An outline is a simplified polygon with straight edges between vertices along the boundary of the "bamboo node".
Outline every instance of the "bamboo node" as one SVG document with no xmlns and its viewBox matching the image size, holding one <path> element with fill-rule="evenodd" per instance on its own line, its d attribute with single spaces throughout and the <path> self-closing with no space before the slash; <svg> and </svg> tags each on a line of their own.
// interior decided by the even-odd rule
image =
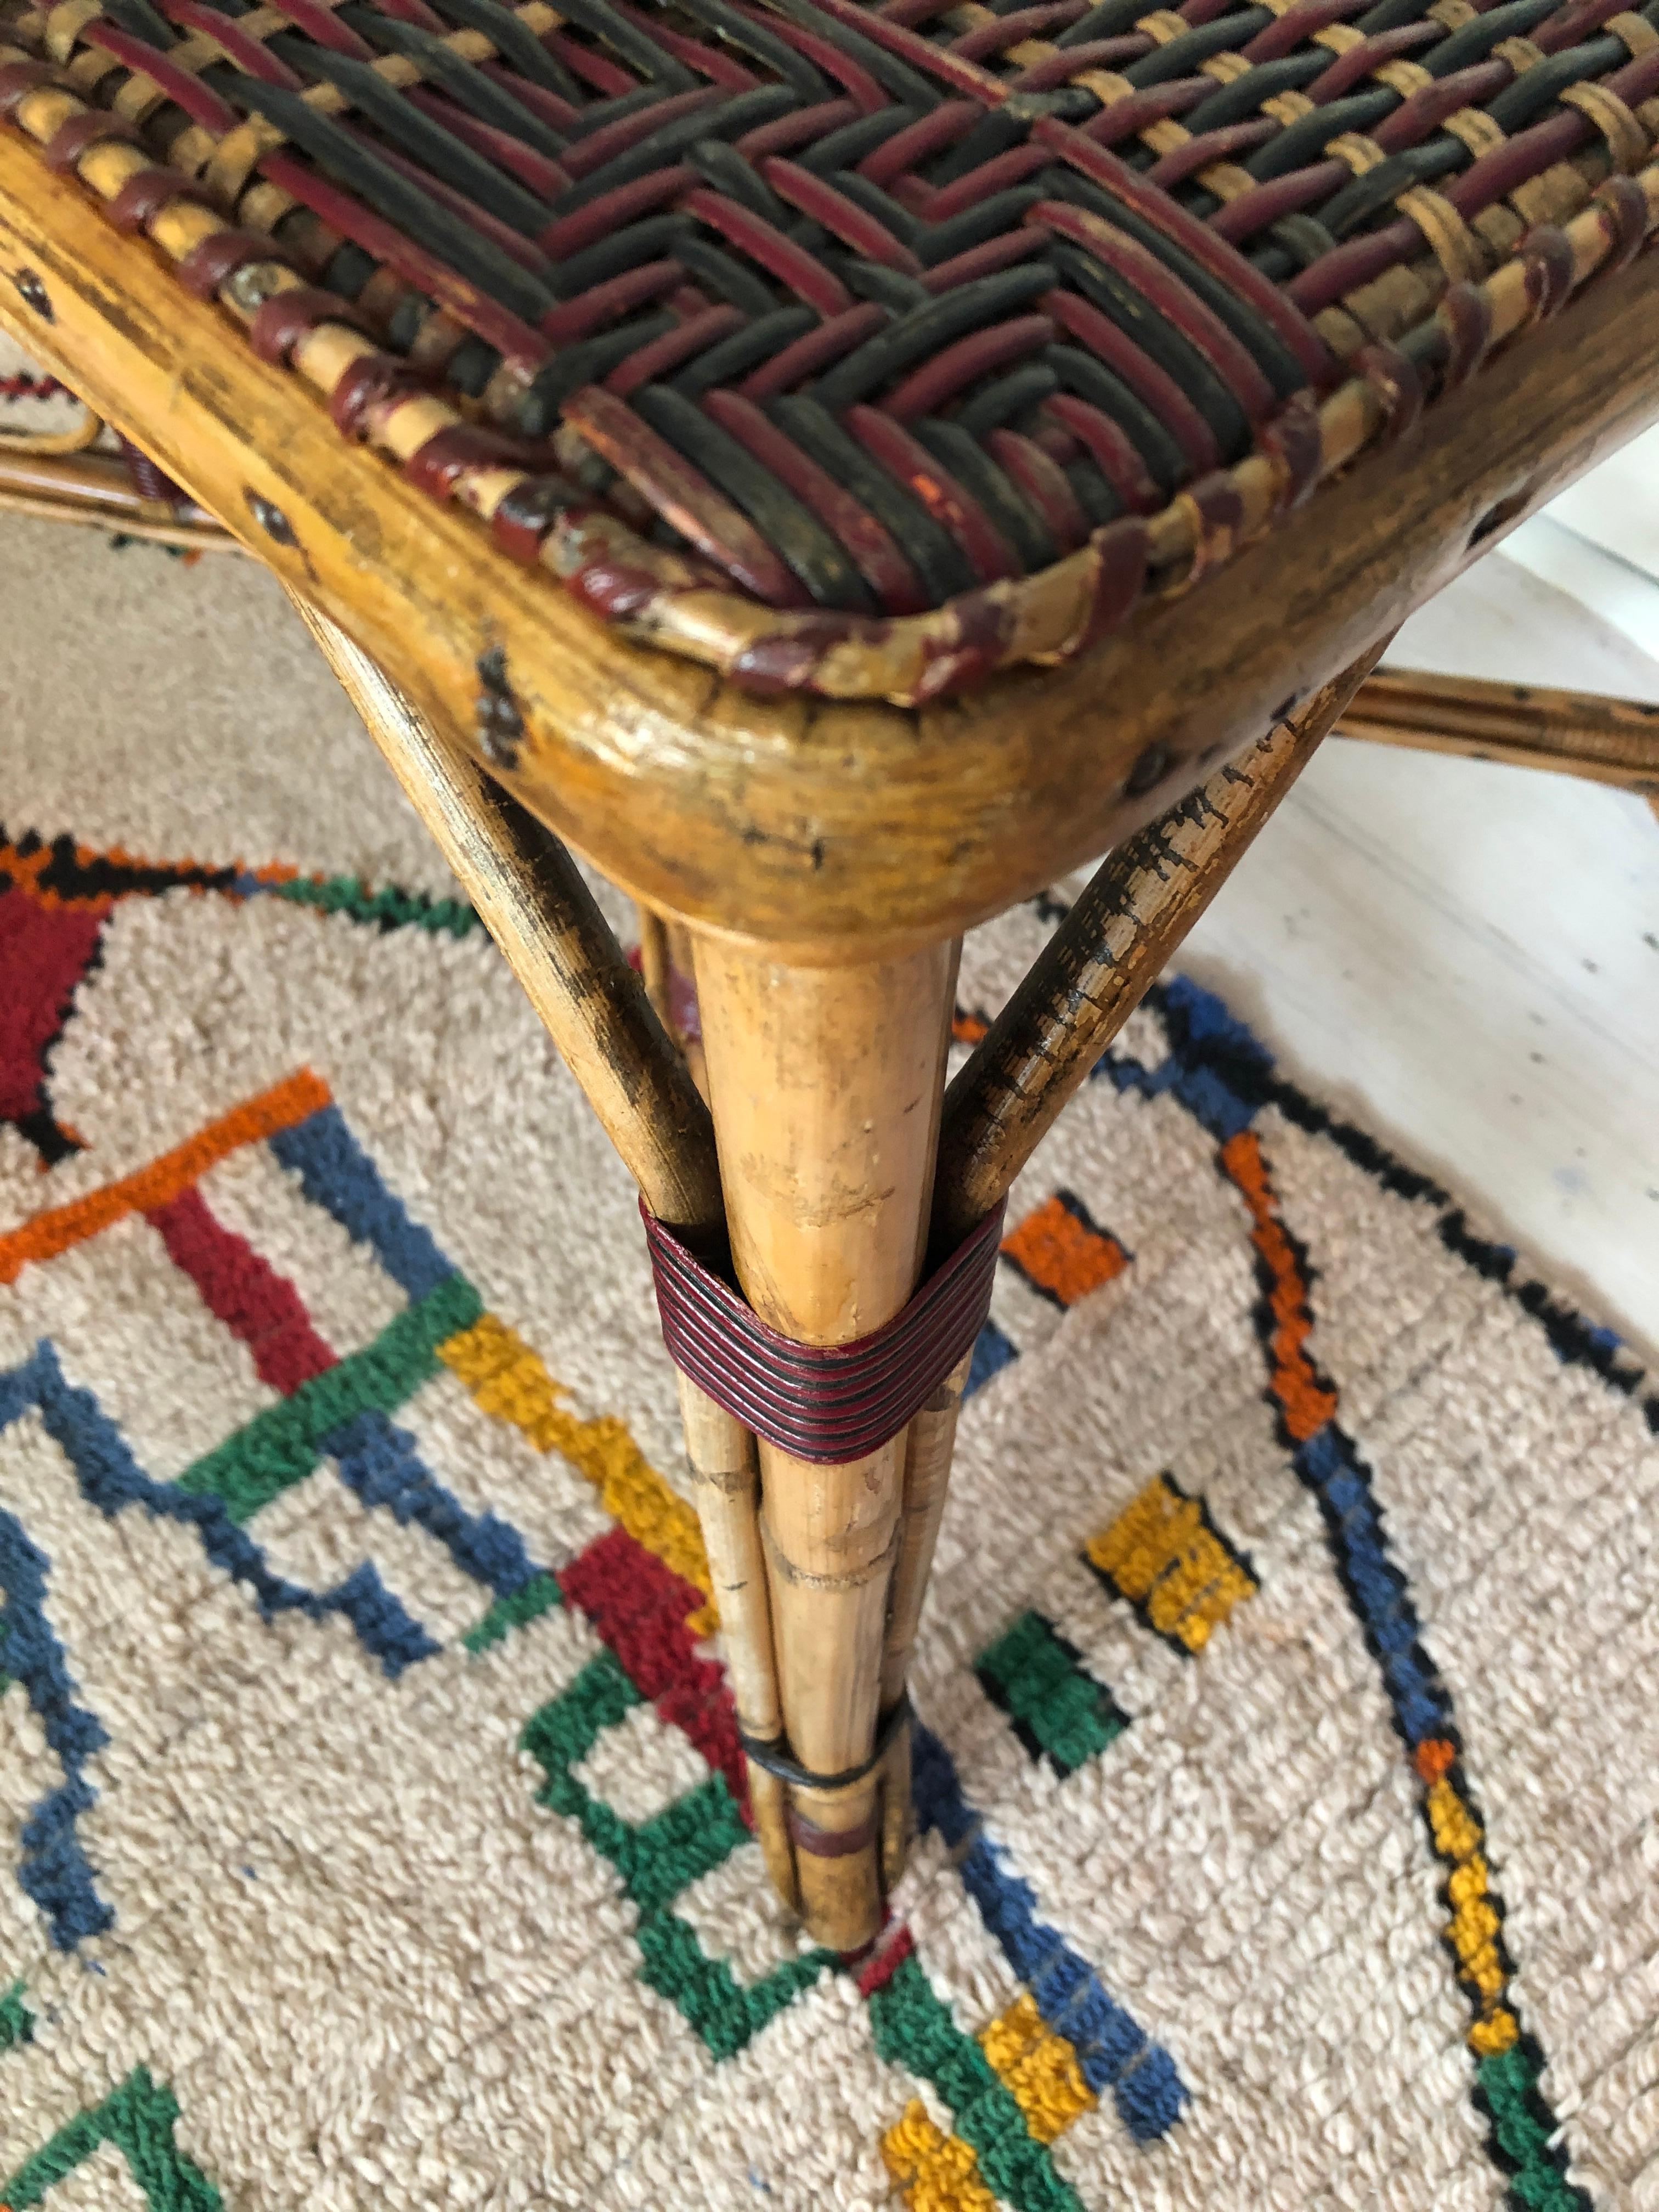
<svg viewBox="0 0 1659 2212">
<path fill-rule="evenodd" d="M 787 1740 L 781 1736 L 763 1740 L 743 1735 L 740 1739 L 747 1760 L 794 1789 L 825 1793 L 850 1788 L 865 1780 L 881 1765 L 900 1730 L 908 1727 L 913 1714 L 908 1692 L 902 1692 L 884 1712 L 878 1726 L 872 1752 L 863 1762 L 834 1773 L 814 1772 L 794 1759 L 787 1748 Z"/>
</svg>

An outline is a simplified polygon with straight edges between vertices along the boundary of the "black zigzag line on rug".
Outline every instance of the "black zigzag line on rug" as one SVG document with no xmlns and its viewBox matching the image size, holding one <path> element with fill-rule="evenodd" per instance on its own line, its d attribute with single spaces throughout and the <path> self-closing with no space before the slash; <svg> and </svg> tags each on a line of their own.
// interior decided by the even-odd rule
<svg viewBox="0 0 1659 2212">
<path fill-rule="evenodd" d="M 49 848 L 37 832 L 28 830 L 16 842 L 14 850 L 19 860 L 27 860 L 44 849 L 50 849 L 51 859 L 34 878 L 40 889 L 68 902 L 137 895 L 158 896 L 178 887 L 227 891 L 237 883 L 240 871 L 231 866 L 214 866 L 189 862 L 151 864 L 100 853 L 83 854 L 66 833 L 52 839 Z M 0 847 L 6 844 L 4 828 L 0 825 Z"/>
<path fill-rule="evenodd" d="M 1617 1393 L 1638 1403 L 1650 1431 L 1659 1436 L 1659 1391 L 1642 1395 L 1648 1370 L 1605 1329 L 1534 1276 L 1517 1279 L 1518 1256 L 1510 1247 L 1474 1231 L 1463 1208 L 1434 1177 L 1407 1164 L 1369 1132 L 1340 1116 L 1274 1069 L 1271 1055 L 1243 1023 L 1232 1022 L 1247 1045 L 1225 1037 L 1194 1038 L 1182 1009 L 1172 1003 L 1169 987 L 1159 981 L 1147 990 L 1143 1002 L 1164 1021 L 1172 1056 L 1188 1066 L 1208 1066 L 1242 1101 L 1257 1106 L 1272 1103 L 1304 1132 L 1326 1138 L 1382 1188 L 1397 1196 L 1441 1208 L 1438 1232 L 1446 1248 L 1505 1293 L 1540 1327 L 1562 1364 L 1588 1367 Z M 1044 926 L 1055 927 L 1071 912 L 1071 904 L 1044 890 L 1022 902 Z"/>
<path fill-rule="evenodd" d="M 1440 1939 L 1472 2009 L 1467 2041 L 1476 2064 L 1471 2095 L 1486 2122 L 1486 2153 L 1506 2179 L 1512 2212 L 1591 2212 L 1589 2195 L 1569 2179 L 1560 2121 L 1541 2088 L 1547 2062 L 1537 2036 L 1525 2027 L 1484 1814 L 1462 1761 L 1463 1744 L 1450 1687 L 1423 1641 L 1421 1623 L 1407 1576 L 1394 1558 L 1370 1466 L 1339 1419 L 1339 1388 L 1312 1353 L 1314 1271 L 1305 1247 L 1284 1218 L 1260 1135 L 1248 1126 L 1218 1146 L 1217 1171 L 1239 1192 L 1251 1217 L 1258 1297 L 1252 1316 L 1268 1372 L 1265 1396 L 1293 1473 L 1318 1505 L 1333 1565 L 1382 1680 L 1395 1729 L 1409 1754 L 1428 1844 L 1442 1869 L 1441 1901 L 1449 1916 Z"/>
<path fill-rule="evenodd" d="M 1382 1188 L 1408 1200 L 1432 1205 L 1442 1211 L 1437 1233 L 1449 1250 L 1501 1290 L 1541 1328 L 1552 1348 L 1565 1364 L 1587 1367 L 1617 1393 L 1638 1403 L 1651 1431 L 1659 1435 L 1659 1393 L 1642 1394 L 1648 1373 L 1615 1339 L 1536 1278 L 1521 1275 L 1517 1255 L 1510 1248 L 1471 1229 L 1466 1212 L 1433 1177 L 1407 1164 L 1368 1132 L 1339 1115 L 1275 1070 L 1265 1048 L 1239 1024 L 1249 1047 L 1225 1037 L 1194 1038 L 1185 1011 L 1162 982 L 1152 986 L 1144 1001 L 1164 1023 L 1172 1055 L 1187 1065 L 1207 1066 L 1245 1103 L 1274 1106 L 1304 1133 L 1324 1137 Z"/>
<path fill-rule="evenodd" d="M 1407 1164 L 1369 1132 L 1346 1120 L 1273 1068 L 1271 1056 L 1242 1023 L 1233 1024 L 1249 1041 L 1248 1047 L 1223 1039 L 1194 1040 L 1181 1007 L 1171 1004 L 1170 988 L 1160 981 L 1150 987 L 1142 1003 L 1159 1016 L 1168 1034 L 1171 1055 L 1188 1067 L 1208 1067 L 1243 1101 L 1256 1107 L 1272 1103 L 1302 1131 L 1325 1138 L 1377 1183 L 1395 1195 L 1443 1209 L 1437 1233 L 1449 1250 L 1503 1291 L 1538 1324 L 1562 1364 L 1587 1367 L 1618 1394 L 1637 1402 L 1650 1431 L 1659 1436 L 1659 1392 L 1642 1393 L 1649 1371 L 1607 1331 L 1536 1277 L 1517 1276 L 1519 1257 L 1510 1247 L 1474 1231 L 1463 1208 L 1434 1177 Z M 1023 902 L 1040 921 L 1052 924 L 1062 920 L 1071 908 L 1045 892 Z M 1109 1048 L 1097 1072 L 1113 1058 Z"/>
</svg>

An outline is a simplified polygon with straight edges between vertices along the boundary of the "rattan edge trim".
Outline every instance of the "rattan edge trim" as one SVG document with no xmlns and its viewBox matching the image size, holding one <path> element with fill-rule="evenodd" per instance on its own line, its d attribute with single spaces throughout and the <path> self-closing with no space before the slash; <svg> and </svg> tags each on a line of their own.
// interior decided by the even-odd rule
<svg viewBox="0 0 1659 2212">
<path fill-rule="evenodd" d="M 1225 473 L 1182 492 L 1158 514 L 1098 531 L 1085 546 L 1036 574 L 960 595 L 931 613 L 890 619 L 779 612 L 733 592 L 708 588 L 684 563 L 648 544 L 618 519 L 591 505 L 561 513 L 540 544 L 540 563 L 578 592 L 593 574 L 631 578 L 622 600 L 602 610 L 623 635 L 707 665 L 745 690 L 915 706 L 954 693 L 1012 665 L 1054 666 L 1073 658 L 1119 627 L 1146 592 L 1176 595 L 1223 565 L 1384 436 L 1400 434 L 1411 403 L 1376 375 L 1349 377 L 1316 405 L 1308 394 L 1289 404 L 1275 452 L 1258 448 Z M 1541 226 L 1481 284 L 1457 286 L 1438 312 L 1466 351 L 1470 328 L 1481 333 L 1461 374 L 1562 307 L 1608 263 L 1633 250 L 1632 187 L 1641 194 L 1643 243 L 1659 224 L 1659 161 L 1634 177 L 1609 177 L 1580 213 L 1561 226 Z M 461 412 L 441 397 L 421 395 L 379 410 L 369 434 L 374 443 L 406 463 L 428 439 L 465 424 Z M 344 325 L 322 324 L 295 349 L 295 368 L 325 397 L 372 342 Z M 118 139 L 94 142 L 75 163 L 74 174 L 95 198 L 108 201 L 151 157 Z M 46 85 L 18 104 L 15 127 L 43 145 L 74 115 L 100 112 L 70 92 Z M 455 487 L 458 499 L 487 522 L 530 471 L 511 465 L 467 469 Z M 151 234 L 176 261 L 234 219 L 183 202 Z M 273 261 L 261 291 L 248 292 L 246 270 L 219 289 L 220 305 L 246 325 L 264 298 L 302 280 Z M 27 57 L 3 46 L 0 59 Z"/>
<path fill-rule="evenodd" d="M 923 943 L 983 918 L 1107 849 L 1163 811 L 1558 489 L 1659 416 L 1659 256 L 1642 256 L 1427 412 L 1406 454 L 1372 452 L 1308 504 L 1297 526 L 1248 545 L 1209 579 L 1201 603 L 1149 598 L 1115 636 L 1055 669 L 1011 669 L 965 696 L 904 711 L 883 703 L 752 696 L 680 656 L 634 645 L 500 552 L 471 518 L 432 501 L 380 459 L 347 448 L 295 377 L 226 343 L 223 311 L 181 293 L 156 255 L 133 252 L 72 181 L 50 175 L 15 134 L 0 131 L 0 326 L 157 460 L 249 549 L 339 623 L 428 714 L 460 731 L 514 794 L 622 884 L 660 909 L 809 963 L 832 963 Z M 516 738 L 502 743 L 502 717 L 481 718 L 480 658 L 494 653 Z M 52 320 L 27 305 L 15 281 L 27 273 L 48 294 Z M 286 519 L 285 542 L 261 531 L 259 501 Z"/>
</svg>

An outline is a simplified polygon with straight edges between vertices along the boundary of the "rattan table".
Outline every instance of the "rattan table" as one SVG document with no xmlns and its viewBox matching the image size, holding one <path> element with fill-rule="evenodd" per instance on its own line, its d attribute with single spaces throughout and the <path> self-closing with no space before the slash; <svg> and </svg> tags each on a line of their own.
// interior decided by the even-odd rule
<svg viewBox="0 0 1659 2212">
<path fill-rule="evenodd" d="M 956 1414 L 1012 1177 L 1322 738 L 1345 713 L 1376 733 L 1536 756 L 1651 788 L 1659 764 L 1651 716 L 1480 692 L 1413 714 L 1410 681 L 1353 696 L 1400 620 L 1563 483 L 1658 416 L 1659 0 L 1040 0 L 1034 6 L 843 0 L 0 0 L 0 323 L 164 472 L 133 495 L 179 531 L 218 525 L 270 566 L 296 601 L 637 1178 L 745 1748 L 753 1822 L 775 1882 L 820 1940 L 850 1952 L 874 1938 L 908 1837 L 908 1668 L 944 1498 Z M 945 1089 L 956 951 L 963 927 L 1108 854 L 1017 995 Z M 647 990 L 618 951 L 561 839 L 635 893 L 647 913 Z M 664 1023 L 678 947 L 701 1004 L 701 1090 Z M 88 455 L 71 457 L 59 507 L 115 502 Z"/>
</svg>

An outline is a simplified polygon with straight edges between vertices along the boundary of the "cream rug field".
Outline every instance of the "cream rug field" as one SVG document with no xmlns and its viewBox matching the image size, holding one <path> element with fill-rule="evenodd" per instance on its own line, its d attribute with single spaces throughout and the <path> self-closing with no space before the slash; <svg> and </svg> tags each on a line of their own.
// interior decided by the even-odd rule
<svg viewBox="0 0 1659 2212">
<path fill-rule="evenodd" d="M 753 1843 L 632 1190 L 472 915 L 459 899 L 295 626 L 252 570 L 2 520 L 0 554 L 0 2203 L 58 2212 L 663 2207 L 938 2212 L 1299 2212 L 1659 2208 L 1659 1636 L 1652 1538 L 1659 1402 L 1627 1355 L 1431 1182 L 1293 1087 L 1214 997 L 1169 980 L 1016 1189 L 992 1323 L 981 1341 L 916 1681 L 921 1840 L 876 1954 L 849 1964 L 812 1950 L 771 1906 Z M 957 1026 L 970 1036 L 1053 922 L 1039 901 L 969 942 Z"/>
</svg>

